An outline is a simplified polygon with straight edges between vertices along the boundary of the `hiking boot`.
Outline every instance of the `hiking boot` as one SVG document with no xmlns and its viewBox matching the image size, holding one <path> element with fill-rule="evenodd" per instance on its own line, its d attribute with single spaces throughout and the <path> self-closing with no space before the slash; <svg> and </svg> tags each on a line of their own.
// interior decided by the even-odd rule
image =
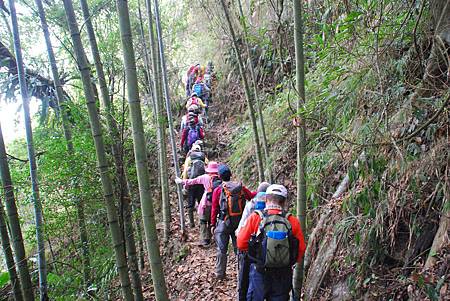
<svg viewBox="0 0 450 301">
<path fill-rule="evenodd" d="M 221 275 L 219 275 L 215 274 L 216 279 L 219 280 L 225 280 L 226 279 L 226 275 L 225 274 Z"/>
</svg>

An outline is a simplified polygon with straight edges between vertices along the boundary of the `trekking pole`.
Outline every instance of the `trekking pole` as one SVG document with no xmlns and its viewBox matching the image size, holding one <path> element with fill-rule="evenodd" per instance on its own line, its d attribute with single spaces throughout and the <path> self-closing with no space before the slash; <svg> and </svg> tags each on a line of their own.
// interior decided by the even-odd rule
<svg viewBox="0 0 450 301">
<path fill-rule="evenodd" d="M 171 145 L 176 177 L 180 177 L 180 170 L 178 162 L 178 158 L 176 144 L 174 134 L 173 122 L 172 117 L 171 107 L 167 74 L 167 69 L 165 60 L 163 40 L 162 35 L 160 21 L 160 17 L 158 0 L 154 0 L 156 28 L 158 42 L 159 46 L 160 58 L 162 70 L 162 76 L 164 93 L 165 97 L 166 107 L 169 129 L 169 136 Z M 186 238 L 187 233 L 186 232 L 184 214 L 183 197 L 182 192 L 182 188 L 180 184 L 176 184 L 177 188 L 178 203 L 179 207 L 180 223 L 181 230 L 183 238 Z"/>
</svg>

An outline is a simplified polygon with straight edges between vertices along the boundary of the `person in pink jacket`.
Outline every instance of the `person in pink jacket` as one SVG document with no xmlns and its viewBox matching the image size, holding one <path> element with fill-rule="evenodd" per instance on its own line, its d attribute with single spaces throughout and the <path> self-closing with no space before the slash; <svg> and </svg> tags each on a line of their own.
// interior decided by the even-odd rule
<svg viewBox="0 0 450 301">
<path fill-rule="evenodd" d="M 184 180 L 177 177 L 174 181 L 178 184 L 183 184 L 186 188 L 192 185 L 203 185 L 205 190 L 198 207 L 198 212 L 200 220 L 200 245 L 206 246 L 210 244 L 211 240 L 211 228 L 210 219 L 211 215 L 212 195 L 214 189 L 221 185 L 222 181 L 218 174 L 218 163 L 211 160 L 205 170 L 207 174 L 205 174 L 193 179 L 186 179 Z"/>
</svg>

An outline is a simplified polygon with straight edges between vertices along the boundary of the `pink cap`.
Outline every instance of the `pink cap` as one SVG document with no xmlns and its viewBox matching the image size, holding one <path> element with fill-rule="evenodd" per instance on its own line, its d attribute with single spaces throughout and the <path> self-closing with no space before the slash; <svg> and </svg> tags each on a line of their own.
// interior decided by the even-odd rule
<svg viewBox="0 0 450 301">
<path fill-rule="evenodd" d="M 208 173 L 218 173 L 218 163 L 214 161 L 210 161 L 206 169 L 204 170 Z"/>
</svg>

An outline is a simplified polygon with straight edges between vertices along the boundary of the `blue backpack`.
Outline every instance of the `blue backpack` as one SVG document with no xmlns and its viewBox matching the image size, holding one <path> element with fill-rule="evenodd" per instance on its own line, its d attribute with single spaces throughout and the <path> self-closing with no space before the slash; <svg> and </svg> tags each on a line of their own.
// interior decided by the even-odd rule
<svg viewBox="0 0 450 301">
<path fill-rule="evenodd" d="M 193 86 L 193 90 L 197 95 L 198 97 L 203 98 L 203 85 L 201 84 L 196 84 Z"/>
</svg>

